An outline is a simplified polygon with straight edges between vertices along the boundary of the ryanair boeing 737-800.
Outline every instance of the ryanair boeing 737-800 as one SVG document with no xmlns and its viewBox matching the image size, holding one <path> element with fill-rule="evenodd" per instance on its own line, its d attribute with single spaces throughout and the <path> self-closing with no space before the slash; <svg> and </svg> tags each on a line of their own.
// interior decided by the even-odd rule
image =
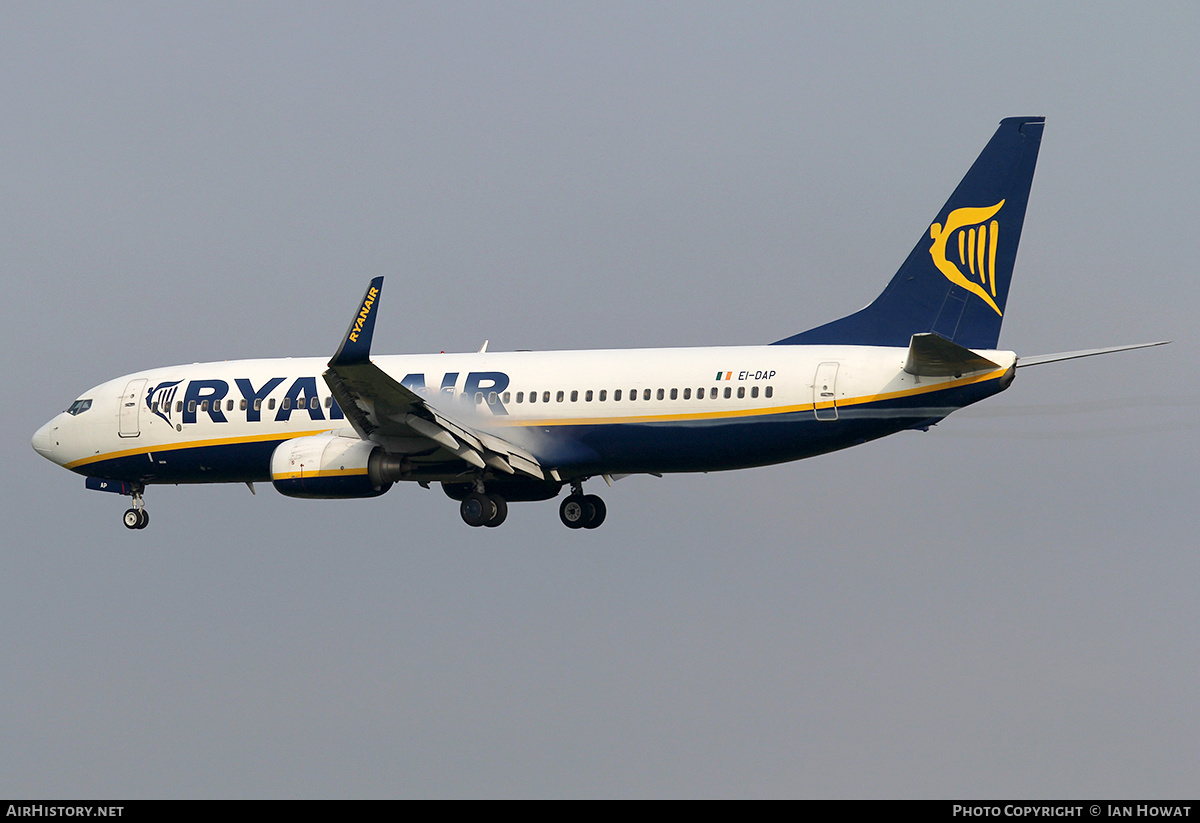
<svg viewBox="0 0 1200 823">
<path fill-rule="evenodd" d="M 373 279 L 334 358 L 261 359 L 166 367 L 127 375 L 91 388 L 32 437 L 37 453 L 87 478 L 86 487 L 132 496 L 124 525 L 139 530 L 149 523 L 142 496 L 150 484 L 271 481 L 282 494 L 305 498 L 351 498 L 380 496 L 399 480 L 441 484 L 471 526 L 497 526 L 505 520 L 509 502 L 552 499 L 569 486 L 559 517 L 570 528 L 595 528 L 606 518 L 603 500 L 582 490 L 590 478 L 738 469 L 791 461 L 848 447 L 907 429 L 926 429 L 956 410 L 1009 388 L 1018 367 L 1150 345 L 1143 344 L 1024 358 L 996 349 L 1045 119 L 1040 117 L 1006 118 L 881 295 L 859 312 L 767 345 L 707 348 L 488 353 L 374 356 L 369 352 L 384 278 Z"/>
</svg>

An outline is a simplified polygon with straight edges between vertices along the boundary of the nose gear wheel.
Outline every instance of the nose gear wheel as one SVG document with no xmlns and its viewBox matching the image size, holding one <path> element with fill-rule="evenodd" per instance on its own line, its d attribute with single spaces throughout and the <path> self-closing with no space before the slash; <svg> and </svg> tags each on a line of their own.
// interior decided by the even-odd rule
<svg viewBox="0 0 1200 823">
<path fill-rule="evenodd" d="M 140 487 L 136 487 L 131 494 L 133 501 L 133 507 L 125 511 L 123 515 L 123 522 L 126 528 L 136 530 L 145 529 L 148 525 L 149 521 L 149 517 L 148 513 L 145 509 Z"/>
</svg>

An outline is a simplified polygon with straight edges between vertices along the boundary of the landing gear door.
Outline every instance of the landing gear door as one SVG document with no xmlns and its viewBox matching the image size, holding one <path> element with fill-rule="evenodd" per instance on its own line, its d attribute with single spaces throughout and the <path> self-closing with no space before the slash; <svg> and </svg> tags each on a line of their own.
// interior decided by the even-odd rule
<svg viewBox="0 0 1200 823">
<path fill-rule="evenodd" d="M 119 418 L 119 436 L 124 437 L 135 437 L 140 436 L 139 417 L 142 393 L 148 379 L 137 379 L 128 382 L 120 399 Z"/>
<path fill-rule="evenodd" d="M 832 421 L 838 419 L 838 413 L 836 403 L 836 381 L 839 364 L 835 362 L 825 362 L 818 366 L 814 380 L 813 389 L 813 399 L 814 411 L 816 419 L 822 421 Z"/>
</svg>

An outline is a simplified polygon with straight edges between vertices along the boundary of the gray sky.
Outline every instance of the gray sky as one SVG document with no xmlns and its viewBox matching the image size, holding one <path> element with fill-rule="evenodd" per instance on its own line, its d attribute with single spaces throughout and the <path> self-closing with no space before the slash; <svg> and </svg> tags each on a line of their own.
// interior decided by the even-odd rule
<svg viewBox="0 0 1200 823">
<path fill-rule="evenodd" d="M 5 386 L 18 403 L 2 448 L 4 547 L 0 559 L 0 796 L 36 796 L 1193 796 L 1200 771 L 1197 427 L 1196 342 L 1200 11 L 1195 4 L 299 4 L 0 4 L 0 162 Z M 609 520 L 595 533 L 564 530 L 553 503 L 514 505 L 502 529 L 468 529 L 443 493 L 402 485 L 375 501 L 305 502 L 239 486 L 151 488 L 149 530 L 124 530 L 121 497 L 95 493 L 30 450 L 32 431 L 93 384 L 139 369 L 179 362 L 332 353 L 369 277 L 388 275 L 375 340 L 376 352 L 581 348 L 766 343 L 858 309 L 882 289 L 1003 116 L 1048 116 L 1001 344 L 1024 355 L 1173 337 L 1172 347 L 1024 370 L 1009 391 L 934 428 L 800 463 L 738 473 L 624 480 L 604 491 Z"/>
</svg>

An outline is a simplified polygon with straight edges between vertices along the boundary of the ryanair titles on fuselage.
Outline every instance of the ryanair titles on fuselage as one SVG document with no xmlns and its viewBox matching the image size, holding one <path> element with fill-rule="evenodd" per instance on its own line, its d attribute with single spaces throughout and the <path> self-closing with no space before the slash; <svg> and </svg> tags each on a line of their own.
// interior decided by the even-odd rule
<svg viewBox="0 0 1200 823">
<path fill-rule="evenodd" d="M 146 408 L 169 424 L 196 424 L 199 415 L 206 415 L 213 423 L 226 423 L 233 412 L 225 401 L 242 399 L 235 407 L 238 413 L 244 413 L 246 422 L 261 422 L 264 413 L 276 422 L 289 421 L 293 414 L 306 414 L 313 420 L 342 420 L 345 416 L 335 400 L 327 408 L 319 401 L 318 376 L 295 377 L 278 404 L 268 406 L 267 398 L 289 379 L 281 376 L 269 378 L 257 388 L 249 378 L 234 378 L 232 387 L 225 379 L 191 379 L 183 388 L 182 398 L 177 399 L 183 380 L 168 380 L 150 386 L 145 395 Z M 452 394 L 464 400 L 473 400 L 480 394 L 479 403 L 487 406 L 493 415 L 509 414 L 500 397 L 511 381 L 506 373 L 497 371 L 467 372 L 462 388 L 458 389 L 460 372 L 446 372 L 436 386 L 438 392 Z M 432 395 L 434 386 L 423 373 L 410 373 L 400 381 L 403 386 L 419 394 Z"/>
</svg>

